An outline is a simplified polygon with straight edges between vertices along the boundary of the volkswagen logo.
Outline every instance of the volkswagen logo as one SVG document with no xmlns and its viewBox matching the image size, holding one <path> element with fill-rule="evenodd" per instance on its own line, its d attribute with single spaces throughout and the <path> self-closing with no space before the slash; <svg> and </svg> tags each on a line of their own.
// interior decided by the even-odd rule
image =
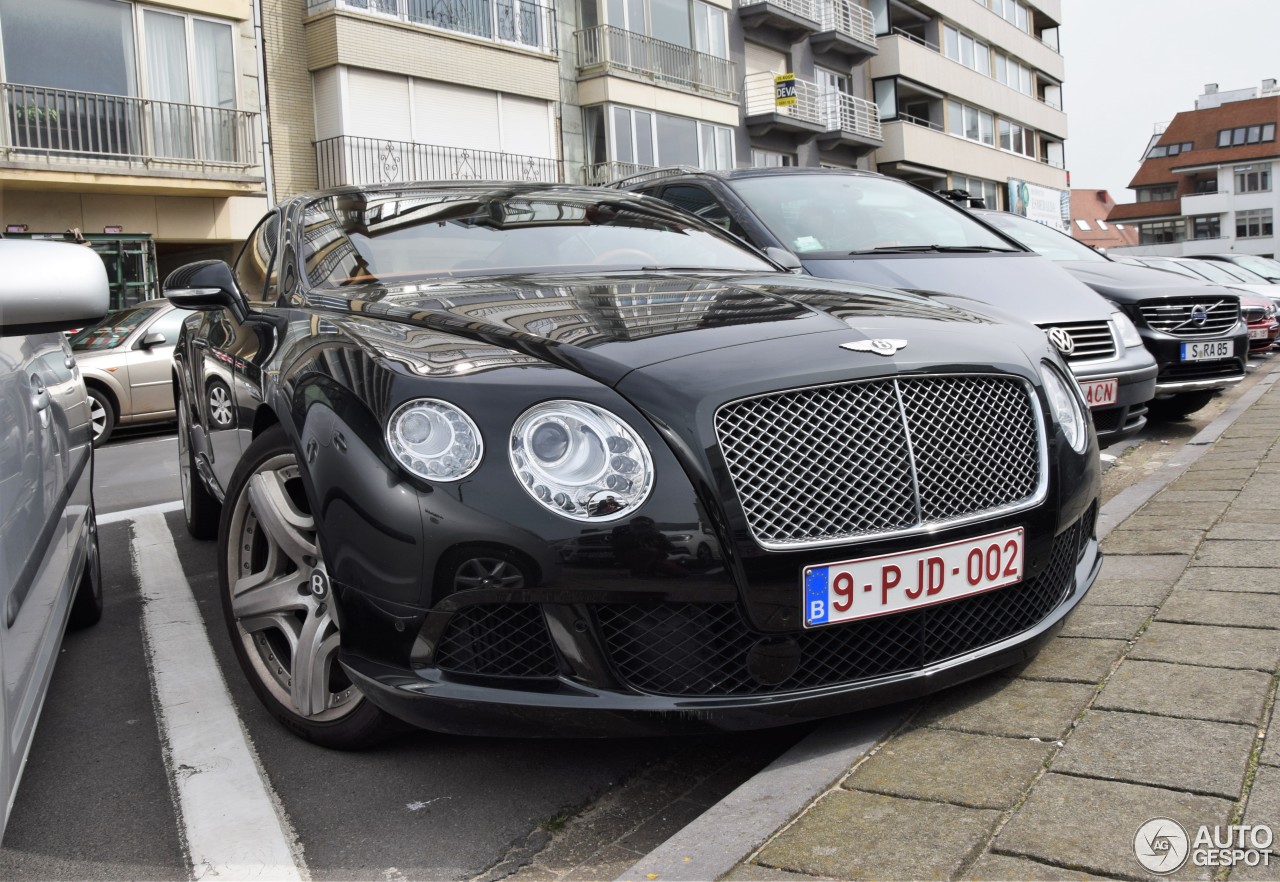
<svg viewBox="0 0 1280 882">
<path fill-rule="evenodd" d="M 1051 327 L 1046 332 L 1047 336 L 1051 343 L 1065 356 L 1069 356 L 1074 352 L 1075 346 L 1074 340 L 1068 332 L 1061 328 L 1057 327 Z"/>
<path fill-rule="evenodd" d="M 893 355 L 899 350 L 905 347 L 909 341 L 897 339 L 873 339 L 840 344 L 842 348 L 853 351 L 868 352 L 887 357 Z"/>
<path fill-rule="evenodd" d="M 1202 327 L 1207 321 L 1209 317 L 1208 308 L 1203 305 L 1197 304 L 1192 307 L 1189 320 L 1190 324 L 1196 327 Z"/>
</svg>

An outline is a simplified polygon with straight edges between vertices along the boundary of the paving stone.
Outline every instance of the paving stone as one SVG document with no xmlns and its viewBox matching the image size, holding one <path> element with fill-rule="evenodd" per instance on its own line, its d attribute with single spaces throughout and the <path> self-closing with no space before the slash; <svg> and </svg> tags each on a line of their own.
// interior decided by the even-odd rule
<svg viewBox="0 0 1280 882">
<path fill-rule="evenodd" d="M 1222 515 L 1221 522 L 1225 523 L 1275 524 L 1280 523 L 1280 509 L 1269 509 L 1255 508 L 1243 505 L 1233 505 Z"/>
<path fill-rule="evenodd" d="M 1187 474 L 1169 485 L 1169 489 L 1174 491 L 1187 490 L 1230 490 L 1237 491 L 1242 489 L 1253 475 L 1247 474 L 1239 477 L 1229 476 L 1222 472 L 1199 472 Z"/>
<path fill-rule="evenodd" d="M 1190 515 L 1147 515 L 1143 513 L 1132 515 L 1116 527 L 1112 535 L 1116 532 L 1147 530 L 1183 529 L 1207 530 L 1215 524 L 1221 515 L 1219 511 L 1212 514 Z"/>
<path fill-rule="evenodd" d="M 1204 537 L 1203 531 L 1190 529 L 1140 530 L 1115 530 L 1102 542 L 1102 549 L 1106 554 L 1127 555 L 1171 554 L 1185 551 L 1196 547 Z"/>
<path fill-rule="evenodd" d="M 1234 502 L 1239 494 L 1235 491 L 1213 490 L 1184 490 L 1180 491 L 1165 489 L 1156 497 L 1164 502 L 1177 503 Z"/>
<path fill-rule="evenodd" d="M 920 712 L 919 721 L 929 726 L 973 733 L 1018 738 L 1036 737 L 1045 740 L 1057 740 L 1065 736 L 1072 721 L 1091 699 L 1095 690 L 1089 685 L 1004 678 L 996 675 L 950 690 L 937 697 Z"/>
<path fill-rule="evenodd" d="M 1280 540 L 1280 523 L 1234 522 L 1216 524 L 1206 535 L 1205 539 L 1216 540 L 1260 540 L 1275 541 Z"/>
<path fill-rule="evenodd" d="M 1071 614 L 1061 632 L 1061 636 L 1121 639 L 1132 639 L 1142 625 L 1155 611 L 1155 606 L 1122 606 L 1091 603 L 1087 594 L 1085 601 Z"/>
<path fill-rule="evenodd" d="M 1020 668 L 1011 670 L 1023 679 L 1066 681 L 1095 684 L 1101 681 L 1108 673 L 1127 645 L 1125 640 L 1058 637 L 1045 646 L 1032 661 Z"/>
<path fill-rule="evenodd" d="M 1180 576 L 1190 560 L 1190 552 L 1178 554 L 1148 555 L 1112 555 L 1105 558 L 1100 577 L 1108 579 L 1137 579 L 1155 580 L 1166 579 L 1173 582 Z"/>
<path fill-rule="evenodd" d="M 1280 570 L 1260 567 L 1197 567 L 1189 568 L 1177 584 L 1177 589 L 1219 591 L 1268 594 L 1280 594 Z"/>
<path fill-rule="evenodd" d="M 1262 765 L 1258 770 L 1251 787 L 1242 823 L 1249 826 L 1266 825 L 1273 833 L 1273 842 L 1270 848 L 1269 864 L 1256 866 L 1240 865 L 1233 868 L 1229 877 L 1233 880 L 1273 880 L 1280 876 L 1280 839 L 1275 838 L 1280 834 L 1280 769 Z"/>
<path fill-rule="evenodd" d="M 1252 471 L 1258 464 L 1258 456 L 1227 451 L 1222 453 L 1211 453 L 1203 455 L 1191 468 L 1196 471 L 1219 470 L 1229 470 L 1233 471 L 1248 470 Z"/>
<path fill-rule="evenodd" d="M 1209 668 L 1160 662 L 1125 661 L 1108 680 L 1093 707 L 1099 709 L 1119 710 L 1195 719 L 1256 725 L 1261 719 L 1271 682 L 1269 675 L 1256 671 Z"/>
<path fill-rule="evenodd" d="M 865 790 L 895 796 L 944 802 L 978 808 L 1004 809 L 1014 805 L 1041 770 L 1055 749 L 1054 745 L 1022 739 L 1005 738 L 928 728 L 914 730 L 894 739 L 859 767 L 842 785 L 847 789 Z"/>
<path fill-rule="evenodd" d="M 1218 591 L 1188 590 L 1180 588 L 1174 591 L 1161 607 L 1157 616 L 1157 620 L 1197 624 L 1207 624 L 1234 627 L 1254 627 L 1270 629 L 1280 629 L 1280 595 Z"/>
<path fill-rule="evenodd" d="M 740 864 L 727 874 L 721 877 L 721 882 L 814 882 L 812 880 L 830 877 L 817 877 L 806 874 L 793 873 L 773 868 L 762 867 L 755 864 Z"/>
<path fill-rule="evenodd" d="M 1251 726 L 1164 717 L 1142 714 L 1089 710 L 1052 764 L 1053 771 L 1162 787 L 1233 799 L 1239 796 L 1256 730 Z"/>
<path fill-rule="evenodd" d="M 1230 506 L 1232 502 L 1227 500 L 1208 502 L 1165 502 L 1157 495 L 1153 500 L 1141 508 L 1133 517 L 1161 517 L 1174 518 L 1184 522 L 1183 526 L 1203 526 L 1206 522 L 1212 525 Z"/>
<path fill-rule="evenodd" d="M 1018 857 L 988 853 L 981 855 L 963 878 L 977 882 L 988 880 L 995 882 L 1057 882 L 1064 880 L 1068 882 L 1084 882 L 1084 880 L 1102 880 L 1109 877 L 1097 876 L 1082 871 L 1065 869 Z"/>
<path fill-rule="evenodd" d="M 1236 496 L 1235 502 L 1244 508 L 1273 511 L 1280 510 L 1280 498 L 1275 494 L 1273 489 L 1251 485 Z"/>
<path fill-rule="evenodd" d="M 1191 562 L 1190 567 L 1210 566 L 1229 567 L 1273 567 L 1280 568 L 1280 543 L 1267 541 L 1231 540 L 1205 540 L 1199 547 Z"/>
<path fill-rule="evenodd" d="M 950 879 L 972 860 L 990 836 L 1001 814 L 995 811 L 904 799 L 856 791 L 839 790 L 829 793 L 761 851 L 755 862 L 765 867 L 848 880 L 875 879 Z"/>
<path fill-rule="evenodd" d="M 1186 475 L 1198 475 L 1211 476 L 1216 479 L 1223 479 L 1227 480 L 1242 479 L 1246 480 L 1253 476 L 1257 470 L 1255 466 L 1246 464 L 1248 461 L 1225 464 L 1203 457 L 1187 470 Z"/>
<path fill-rule="evenodd" d="M 1147 874 L 1134 855 L 1134 836 L 1141 825 L 1153 817 L 1168 817 L 1193 830 L 1201 824 L 1226 824 L 1234 803 L 1225 799 L 1196 795 L 1160 788 L 1050 773 L 1041 778 L 1027 799 L 996 839 L 992 850 L 1077 868 L 1093 873 L 1130 878 L 1167 878 L 1182 879 L 1209 878 L 1204 870 L 1187 865 L 1170 877 L 1157 877 Z"/>
<path fill-rule="evenodd" d="M 1271 673 L 1280 665 L 1280 632 L 1249 628 L 1230 628 L 1200 625 L 1189 625 L 1156 621 L 1151 624 L 1130 652 L 1128 658 L 1134 660 L 1156 661 L 1214 667 L 1258 670 Z"/>
<path fill-rule="evenodd" d="M 1090 589 L 1087 595 L 1088 604 L 1095 604 L 1121 606 L 1159 606 L 1173 589 L 1174 583 L 1166 580 L 1117 579 L 1098 579 Z"/>
<path fill-rule="evenodd" d="M 1273 708 L 1273 715 L 1265 739 L 1263 748 L 1258 761 L 1265 765 L 1280 766 L 1280 721 L 1275 714 Z M 1276 829 L 1277 834 L 1280 835 L 1280 829 Z"/>
</svg>

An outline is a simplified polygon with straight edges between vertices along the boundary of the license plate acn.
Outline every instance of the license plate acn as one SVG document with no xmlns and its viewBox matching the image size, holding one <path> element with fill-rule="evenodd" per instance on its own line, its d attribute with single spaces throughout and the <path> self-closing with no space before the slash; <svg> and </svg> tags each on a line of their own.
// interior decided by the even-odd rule
<svg viewBox="0 0 1280 882">
<path fill-rule="evenodd" d="M 896 613 L 996 589 L 1021 581 L 1024 561 L 1024 529 L 1017 528 L 994 534 L 910 551 L 803 568 L 802 583 L 805 628 Z"/>
<path fill-rule="evenodd" d="M 1093 408 L 1116 404 L 1118 394 L 1118 379 L 1112 378 L 1101 380 L 1080 382 L 1080 387 L 1088 406 Z"/>
</svg>

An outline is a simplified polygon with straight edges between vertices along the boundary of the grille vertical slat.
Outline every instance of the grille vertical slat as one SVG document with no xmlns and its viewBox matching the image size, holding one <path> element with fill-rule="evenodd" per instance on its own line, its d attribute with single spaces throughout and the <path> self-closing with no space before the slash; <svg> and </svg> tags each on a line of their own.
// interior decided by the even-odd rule
<svg viewBox="0 0 1280 882">
<path fill-rule="evenodd" d="M 1092 321 L 1088 322 L 1064 322 L 1038 325 L 1045 330 L 1054 327 L 1060 328 L 1070 335 L 1075 347 L 1071 355 L 1067 356 L 1067 362 L 1088 361 L 1112 358 L 1116 355 L 1116 346 L 1109 321 Z"/>
<path fill-rule="evenodd" d="M 1039 414 L 1028 386 L 1015 378 L 990 376 L 884 379 L 779 392 L 727 404 L 716 413 L 715 427 L 722 452 L 752 534 L 763 548 L 786 548 L 917 529 L 1033 500 L 1043 483 Z"/>
</svg>

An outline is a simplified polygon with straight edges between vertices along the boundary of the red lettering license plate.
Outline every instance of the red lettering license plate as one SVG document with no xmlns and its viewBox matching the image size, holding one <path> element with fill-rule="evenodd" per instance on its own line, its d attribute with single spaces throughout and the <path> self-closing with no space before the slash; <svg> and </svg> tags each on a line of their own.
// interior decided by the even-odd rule
<svg viewBox="0 0 1280 882">
<path fill-rule="evenodd" d="M 1017 528 L 990 535 L 911 551 L 803 568 L 802 581 L 805 627 L 813 627 L 890 614 L 953 600 L 1016 583 L 1022 580 L 1024 556 L 1024 530 Z"/>
<path fill-rule="evenodd" d="M 1118 386 L 1118 380 L 1113 378 L 1095 381 L 1081 382 L 1080 387 L 1088 407 L 1093 408 L 1115 404 L 1117 400 Z"/>
</svg>

